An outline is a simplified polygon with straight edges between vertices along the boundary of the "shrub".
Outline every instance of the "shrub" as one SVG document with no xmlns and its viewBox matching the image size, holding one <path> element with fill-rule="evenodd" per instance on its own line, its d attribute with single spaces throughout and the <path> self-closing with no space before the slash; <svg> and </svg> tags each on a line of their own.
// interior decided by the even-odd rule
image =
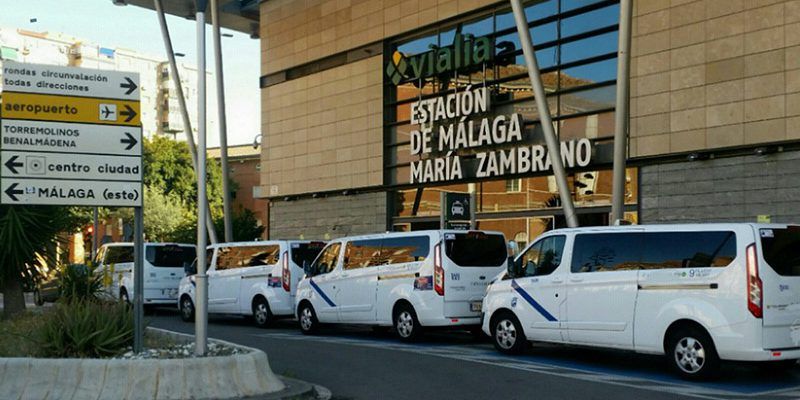
<svg viewBox="0 0 800 400">
<path fill-rule="evenodd" d="M 56 304 L 54 308 L 43 315 L 43 319 L 35 341 L 39 344 L 40 356 L 45 357 L 63 357 L 93 358 L 114 356 L 125 351 L 126 347 L 132 346 L 134 331 L 134 315 L 132 309 L 125 304 L 95 301 L 70 301 Z"/>
<path fill-rule="evenodd" d="M 98 274 L 89 266 L 82 264 L 70 264 L 61 269 L 59 276 L 60 282 L 60 290 L 61 298 L 68 303 L 93 300 L 97 299 L 103 292 L 103 287 L 102 274 Z"/>
</svg>

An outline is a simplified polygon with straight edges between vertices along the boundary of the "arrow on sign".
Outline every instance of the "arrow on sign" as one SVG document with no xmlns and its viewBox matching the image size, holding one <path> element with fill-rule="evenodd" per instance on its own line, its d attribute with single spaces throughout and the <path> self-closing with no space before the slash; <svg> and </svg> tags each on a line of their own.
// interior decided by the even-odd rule
<svg viewBox="0 0 800 400">
<path fill-rule="evenodd" d="M 24 193 L 24 191 L 22 190 L 17 190 L 18 183 L 14 183 L 8 187 L 5 192 L 8 196 L 10 198 L 14 201 L 19 201 L 19 200 L 16 196 L 16 195 L 20 195 Z"/>
<path fill-rule="evenodd" d="M 12 157 L 5 163 L 5 166 L 14 174 L 18 174 L 18 172 L 16 168 L 21 167 L 23 167 L 24 164 L 20 162 L 15 161 L 19 158 L 16 155 Z"/>
<path fill-rule="evenodd" d="M 121 83 L 120 86 L 122 88 L 128 89 L 125 94 L 129 95 L 137 89 L 137 86 L 134 81 L 127 77 L 125 77 L 126 82 L 125 83 Z"/>
<path fill-rule="evenodd" d="M 125 107 L 125 111 L 120 112 L 119 114 L 123 116 L 127 116 L 127 117 L 124 122 L 130 122 L 137 114 L 130 106 L 126 104 Z"/>
<path fill-rule="evenodd" d="M 138 142 L 135 138 L 134 136 L 127 132 L 123 133 L 128 137 L 121 139 L 120 138 L 120 142 L 124 144 L 128 144 L 128 145 L 125 149 L 125 150 L 129 150 L 133 148 Z"/>
</svg>

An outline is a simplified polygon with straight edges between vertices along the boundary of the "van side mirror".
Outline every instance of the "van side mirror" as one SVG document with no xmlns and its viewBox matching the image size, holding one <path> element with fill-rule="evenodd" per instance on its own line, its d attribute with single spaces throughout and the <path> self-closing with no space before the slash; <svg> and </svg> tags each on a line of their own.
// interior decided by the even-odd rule
<svg viewBox="0 0 800 400">
<path fill-rule="evenodd" d="M 507 262 L 507 275 L 512 278 L 520 277 L 521 273 L 521 259 L 517 261 L 513 257 L 509 256 Z"/>
<path fill-rule="evenodd" d="M 313 273 L 311 265 L 306 261 L 303 261 L 303 270 L 306 276 L 310 277 L 313 276 L 312 271 Z"/>
<path fill-rule="evenodd" d="M 192 263 L 184 262 L 183 264 L 183 268 L 185 272 L 186 276 L 194 275 L 198 272 L 196 271 L 197 267 L 197 260 L 195 259 Z"/>
</svg>

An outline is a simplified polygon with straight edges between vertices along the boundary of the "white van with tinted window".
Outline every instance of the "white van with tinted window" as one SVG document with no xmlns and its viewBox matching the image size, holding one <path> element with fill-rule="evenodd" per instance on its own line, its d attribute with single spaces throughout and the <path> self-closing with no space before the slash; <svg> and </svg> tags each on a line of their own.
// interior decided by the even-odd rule
<svg viewBox="0 0 800 400">
<path fill-rule="evenodd" d="M 411 340 L 419 337 L 425 327 L 479 326 L 483 294 L 489 281 L 504 269 L 507 261 L 506 243 L 502 233 L 475 231 L 444 231 L 434 230 L 349 237 L 331 241 L 306 271 L 306 276 L 299 282 L 296 300 L 296 309 L 302 333 L 313 333 L 321 323 L 363 324 L 375 326 L 393 326 L 400 339 Z"/>
<path fill-rule="evenodd" d="M 185 276 L 184 269 L 185 265 L 191 264 L 196 256 L 196 246 L 190 244 L 168 243 L 144 243 L 143 274 L 144 278 L 143 299 L 143 305 L 155 305 L 174 304 L 177 299 L 179 282 Z M 134 258 L 134 243 L 109 243 L 100 247 L 95 259 L 98 271 L 102 271 L 106 278 L 104 283 L 107 294 L 129 304 L 133 298 L 134 288 L 133 262 Z"/>
<path fill-rule="evenodd" d="M 622 349 L 664 355 L 677 373 L 687 378 L 712 377 L 722 360 L 743 361 L 770 361 L 772 366 L 791 367 L 800 356 L 800 226 L 771 224 L 692 224 L 562 229 L 548 232 L 529 245 L 489 287 L 484 302 L 483 330 L 492 337 L 496 348 L 505 353 L 520 353 L 530 340 Z"/>
<path fill-rule="evenodd" d="M 311 263 L 323 248 L 324 242 L 298 241 L 259 241 L 255 242 L 224 243 L 212 245 L 207 248 L 208 266 L 208 314 L 224 314 L 252 316 L 256 326 L 265 327 L 276 318 L 294 316 L 294 297 L 297 290 L 297 283 L 303 275 L 303 266 Z M 183 279 L 180 285 L 178 306 L 182 319 L 186 321 L 193 320 L 195 311 L 195 271 L 190 271 L 190 275 Z"/>
</svg>

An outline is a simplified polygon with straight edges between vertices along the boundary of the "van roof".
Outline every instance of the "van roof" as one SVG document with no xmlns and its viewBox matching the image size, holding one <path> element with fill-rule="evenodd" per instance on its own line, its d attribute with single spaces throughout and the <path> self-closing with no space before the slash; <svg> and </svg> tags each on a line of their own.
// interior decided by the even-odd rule
<svg viewBox="0 0 800 400">
<path fill-rule="evenodd" d="M 447 229 L 443 230 L 425 230 L 402 232 L 387 232 L 371 234 L 348 236 L 330 240 L 333 241 L 349 241 L 354 240 L 375 239 L 389 237 L 420 236 L 425 235 L 452 233 L 483 232 L 481 233 L 490 234 L 503 235 L 502 232 L 482 230 L 464 230 Z"/>
<path fill-rule="evenodd" d="M 280 244 L 289 245 L 295 243 L 302 243 L 325 242 L 321 240 L 267 240 L 265 241 L 252 241 L 230 242 L 219 243 L 208 245 L 207 248 L 210 249 L 222 247 L 237 247 L 258 246 Z"/>
<path fill-rule="evenodd" d="M 197 245 L 193 244 L 183 243 L 165 242 L 145 242 L 144 245 L 147 246 L 159 246 L 163 245 L 165 246 L 170 245 L 175 246 L 194 247 Z M 101 247 L 113 247 L 128 246 L 132 246 L 135 244 L 132 242 L 113 242 L 111 243 L 106 243 L 101 245 Z"/>
<path fill-rule="evenodd" d="M 561 228 L 547 232 L 547 234 L 552 234 L 557 232 L 566 233 L 612 232 L 637 231 L 647 230 L 660 231 L 702 230 L 715 230 L 732 229 L 738 227 L 748 226 L 756 229 L 767 228 L 778 229 L 785 228 L 790 225 L 797 225 L 790 223 L 781 224 L 777 223 L 688 223 L 684 224 L 654 224 L 632 225 L 610 226 L 599 226 L 568 228 Z"/>
</svg>

